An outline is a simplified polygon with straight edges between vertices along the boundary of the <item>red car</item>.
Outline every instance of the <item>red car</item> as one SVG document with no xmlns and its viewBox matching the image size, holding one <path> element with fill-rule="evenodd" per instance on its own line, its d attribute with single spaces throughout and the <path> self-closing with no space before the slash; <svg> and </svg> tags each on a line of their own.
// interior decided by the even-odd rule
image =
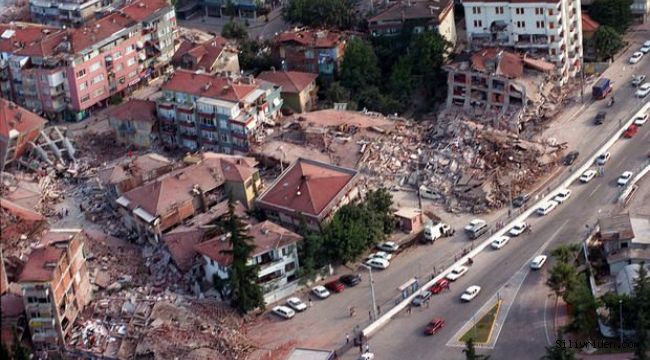
<svg viewBox="0 0 650 360">
<path fill-rule="evenodd" d="M 427 335 L 433 335 L 436 333 L 445 326 L 445 320 L 435 318 L 425 327 L 424 332 Z"/>
<path fill-rule="evenodd" d="M 628 129 L 624 132 L 623 136 L 626 138 L 631 138 L 636 134 L 638 130 L 638 126 L 633 124 L 628 127 Z"/>
<path fill-rule="evenodd" d="M 448 280 L 444 278 L 442 279 L 441 279 L 437 282 L 430 288 L 430 292 L 433 294 L 437 294 L 441 292 L 446 289 L 449 289 L 449 280 Z"/>
<path fill-rule="evenodd" d="M 324 285 L 327 289 L 333 292 L 338 293 L 342 292 L 345 288 L 345 286 L 341 282 L 337 280 L 334 280 L 329 282 Z"/>
</svg>

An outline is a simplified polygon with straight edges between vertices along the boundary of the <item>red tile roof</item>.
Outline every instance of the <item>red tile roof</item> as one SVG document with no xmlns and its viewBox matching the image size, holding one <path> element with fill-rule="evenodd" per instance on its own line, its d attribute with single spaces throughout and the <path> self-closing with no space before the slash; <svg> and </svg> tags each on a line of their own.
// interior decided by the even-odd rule
<svg viewBox="0 0 650 360">
<path fill-rule="evenodd" d="M 305 29 L 307 30 L 295 31 L 287 31 L 280 34 L 275 37 L 275 42 L 292 42 L 311 48 L 332 48 L 337 46 L 345 40 L 343 33 L 338 31 L 322 30 L 317 30 Z"/>
<path fill-rule="evenodd" d="M 108 110 L 108 115 L 121 120 L 141 121 L 153 123 L 157 119 L 155 115 L 156 103 L 151 101 L 136 99 L 132 99 Z"/>
<path fill-rule="evenodd" d="M 226 181 L 237 182 L 243 182 L 251 178 L 254 173 L 258 172 L 256 166 L 258 163 L 254 158 L 237 155 L 231 155 L 211 152 L 207 152 L 202 154 L 203 161 L 211 167 L 220 167 Z"/>
<path fill-rule="evenodd" d="M 260 85 L 256 82 L 255 84 L 246 84 L 242 82 L 232 82 L 226 77 L 221 77 L 217 75 L 202 74 L 198 74 L 188 70 L 178 69 L 170 79 L 162 86 L 162 90 L 172 91 L 195 95 L 196 96 L 212 98 L 235 102 L 239 102 Z"/>
<path fill-rule="evenodd" d="M 275 181 L 273 185 L 260 196 L 259 202 L 265 204 L 290 210 L 318 216 L 357 175 L 358 171 L 306 159 L 299 158 Z"/>
<path fill-rule="evenodd" d="M 81 51 L 101 41 L 110 37 L 114 34 L 138 23 L 134 19 L 129 17 L 124 14 L 116 13 L 112 13 L 97 21 L 89 23 L 84 27 L 72 30 L 70 34 L 71 35 L 72 51 L 77 52 Z"/>
<path fill-rule="evenodd" d="M 600 24 L 591 18 L 587 13 L 583 12 L 582 13 L 582 31 L 585 32 L 593 32 L 597 31 L 600 26 Z"/>
<path fill-rule="evenodd" d="M 39 116 L 15 104 L 10 102 L 3 98 L 0 98 L 0 136 L 4 137 L 8 137 L 11 130 L 15 130 L 22 134 L 38 128 L 42 128 L 46 122 L 46 120 Z"/>
<path fill-rule="evenodd" d="M 16 282 L 44 282 L 52 280 L 56 266 L 64 253 L 65 249 L 49 246 L 48 246 L 35 249 L 29 254 L 28 259 L 18 277 Z M 54 263 L 54 267 L 50 265 Z"/>
<path fill-rule="evenodd" d="M 524 65 L 521 56 L 496 48 L 487 48 L 474 53 L 471 57 L 472 69 L 483 72 L 493 72 L 511 78 L 517 78 L 523 76 Z M 488 63 L 493 63 L 495 70 L 489 70 Z"/>
<path fill-rule="evenodd" d="M 194 250 L 194 246 L 200 243 L 204 238 L 206 230 L 197 227 L 189 228 L 177 228 L 163 235 L 163 240 L 166 244 L 172 258 L 177 266 L 182 272 L 186 272 L 191 269 L 194 257 L 196 253 Z"/>
<path fill-rule="evenodd" d="M 314 82 L 318 76 L 317 74 L 294 71 L 263 71 L 257 78 L 282 86 L 282 92 L 293 93 L 300 93 L 312 83 Z"/>
<path fill-rule="evenodd" d="M 0 24 L 0 34 L 6 34 L 8 37 L 0 37 L 0 51 L 5 52 L 10 52 L 16 54 L 23 54 L 21 49 L 30 48 L 34 46 L 38 46 L 43 39 L 50 36 L 54 33 L 60 31 L 60 29 L 39 24 L 17 22 L 13 26 L 9 24 Z M 10 36 L 12 30 L 15 32 Z"/>
<path fill-rule="evenodd" d="M 434 1 L 424 0 L 404 0 L 402 1 L 398 1 L 388 7 L 373 17 L 368 20 L 369 22 L 388 21 L 399 21 L 415 19 L 437 19 L 453 5 L 451 0 Z"/>
<path fill-rule="evenodd" d="M 28 222 L 37 221 L 46 221 L 45 217 L 38 213 L 32 210 L 25 208 L 6 199 L 0 197 L 0 206 L 5 210 L 19 219 L 23 221 L 30 221 Z"/>
<path fill-rule="evenodd" d="M 14 318 L 20 316 L 24 311 L 24 305 L 22 296 L 17 295 L 13 294 L 5 294 L 0 297 L 0 303 L 1 313 L 3 318 Z"/>
<path fill-rule="evenodd" d="M 197 70 L 202 67 L 205 71 L 211 72 L 215 62 L 222 53 L 228 42 L 227 39 L 220 36 L 217 36 L 207 41 L 199 44 L 186 40 L 182 40 L 181 44 L 175 53 L 172 58 L 172 62 L 179 64 L 186 55 L 193 57 L 197 65 L 189 70 Z"/>
<path fill-rule="evenodd" d="M 136 0 L 121 8 L 121 12 L 139 22 L 147 19 L 155 13 L 171 6 L 167 1 L 163 0 Z"/>
</svg>

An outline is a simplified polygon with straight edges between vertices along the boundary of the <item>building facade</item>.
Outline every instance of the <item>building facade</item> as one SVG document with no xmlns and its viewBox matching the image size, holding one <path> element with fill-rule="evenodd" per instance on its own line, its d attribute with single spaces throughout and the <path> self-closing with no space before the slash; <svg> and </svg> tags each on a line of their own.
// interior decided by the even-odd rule
<svg viewBox="0 0 650 360">
<path fill-rule="evenodd" d="M 284 71 L 293 70 L 314 73 L 328 77 L 334 76 L 337 72 L 344 56 L 345 48 L 347 41 L 347 36 L 341 32 L 328 30 L 321 30 L 299 29 L 284 32 L 274 37 L 273 41 L 272 54 L 275 63 Z"/>
<path fill-rule="evenodd" d="M 263 122 L 271 122 L 278 117 L 283 102 L 280 93 L 280 87 L 267 82 L 256 80 L 251 76 L 247 77 L 212 75 L 178 69 L 162 87 L 163 96 L 157 100 L 157 112 L 160 123 L 159 129 L 161 140 L 168 145 L 195 150 L 200 148 L 230 154 L 237 152 L 247 153 Z"/>
<path fill-rule="evenodd" d="M 29 147 L 29 143 L 35 141 L 40 135 L 44 127 L 46 120 L 35 114 L 21 107 L 10 101 L 0 98 L 0 171 L 4 170 L 5 166 L 13 162 L 25 153 Z"/>
<path fill-rule="evenodd" d="M 52 26 L 60 27 L 64 26 L 71 27 L 80 27 L 85 23 L 94 19 L 96 15 L 105 5 L 102 0 L 79 0 L 75 1 L 63 0 L 48 1 L 38 0 L 29 0 L 29 6 L 31 21 Z"/>
<path fill-rule="evenodd" d="M 513 48 L 517 51 L 526 52 L 534 56 L 542 56 L 556 65 L 556 71 L 562 82 L 566 82 L 570 77 L 576 76 L 581 68 L 583 51 L 582 40 L 581 0 L 553 0 L 543 1 L 535 0 L 513 1 L 493 1 L 467 0 L 463 2 L 467 34 L 467 40 L 472 49 L 497 46 Z"/>
<path fill-rule="evenodd" d="M 91 299 L 92 294 L 86 262 L 83 251 L 86 235 L 79 229 L 62 229 L 60 230 L 50 230 L 41 240 L 41 246 L 32 251 L 17 281 L 21 289 L 30 332 L 32 336 L 32 342 L 36 350 L 56 350 L 65 345 L 66 341 L 70 335 L 75 321 L 80 313 Z"/>
<path fill-rule="evenodd" d="M 281 86 L 281 94 L 283 101 L 283 106 L 291 111 L 299 113 L 310 111 L 315 108 L 318 98 L 317 94 L 318 88 L 316 81 L 318 75 L 311 73 L 292 71 L 274 71 L 265 71 L 259 74 L 258 78 L 275 84 Z"/>
<path fill-rule="evenodd" d="M 151 147 L 152 137 L 156 135 L 154 128 L 157 119 L 155 113 L 155 103 L 151 101 L 135 99 L 132 99 L 108 110 L 109 124 L 115 132 L 117 139 L 120 143 L 143 148 Z"/>
</svg>

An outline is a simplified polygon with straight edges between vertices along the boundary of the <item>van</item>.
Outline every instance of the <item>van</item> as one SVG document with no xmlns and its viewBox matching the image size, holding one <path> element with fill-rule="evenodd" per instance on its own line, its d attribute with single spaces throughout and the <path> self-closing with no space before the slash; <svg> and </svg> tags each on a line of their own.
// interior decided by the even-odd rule
<svg viewBox="0 0 650 360">
<path fill-rule="evenodd" d="M 553 200 L 549 200 L 548 202 L 541 204 L 539 208 L 536 210 L 538 214 L 538 215 L 542 216 L 546 215 L 556 208 L 558 204 L 557 202 Z"/>
<path fill-rule="evenodd" d="M 449 225 L 441 222 L 440 223 L 434 224 L 430 223 L 425 226 L 424 230 L 424 234 L 422 242 L 430 242 L 432 243 L 439 238 L 453 235 L 454 231 Z"/>
<path fill-rule="evenodd" d="M 488 229 L 488 226 L 486 222 L 480 219 L 476 219 L 471 221 L 469 225 L 464 228 L 465 231 L 470 239 L 474 240 L 478 238 L 482 235 L 486 233 Z"/>
</svg>

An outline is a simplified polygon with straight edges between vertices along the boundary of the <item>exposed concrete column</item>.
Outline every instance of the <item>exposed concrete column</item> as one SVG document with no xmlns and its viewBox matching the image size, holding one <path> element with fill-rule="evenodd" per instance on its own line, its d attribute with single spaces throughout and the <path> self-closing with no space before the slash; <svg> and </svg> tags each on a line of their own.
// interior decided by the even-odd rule
<svg viewBox="0 0 650 360">
<path fill-rule="evenodd" d="M 45 140 L 46 144 L 55 155 L 58 159 L 62 159 L 62 155 L 60 150 L 59 149 L 56 145 L 45 132 L 46 131 L 41 131 L 41 137 Z"/>
<path fill-rule="evenodd" d="M 30 144 L 32 148 L 41 159 L 50 165 L 53 165 L 53 163 L 49 158 L 47 155 L 47 153 L 38 145 L 32 142 L 28 143 Z"/>
</svg>

